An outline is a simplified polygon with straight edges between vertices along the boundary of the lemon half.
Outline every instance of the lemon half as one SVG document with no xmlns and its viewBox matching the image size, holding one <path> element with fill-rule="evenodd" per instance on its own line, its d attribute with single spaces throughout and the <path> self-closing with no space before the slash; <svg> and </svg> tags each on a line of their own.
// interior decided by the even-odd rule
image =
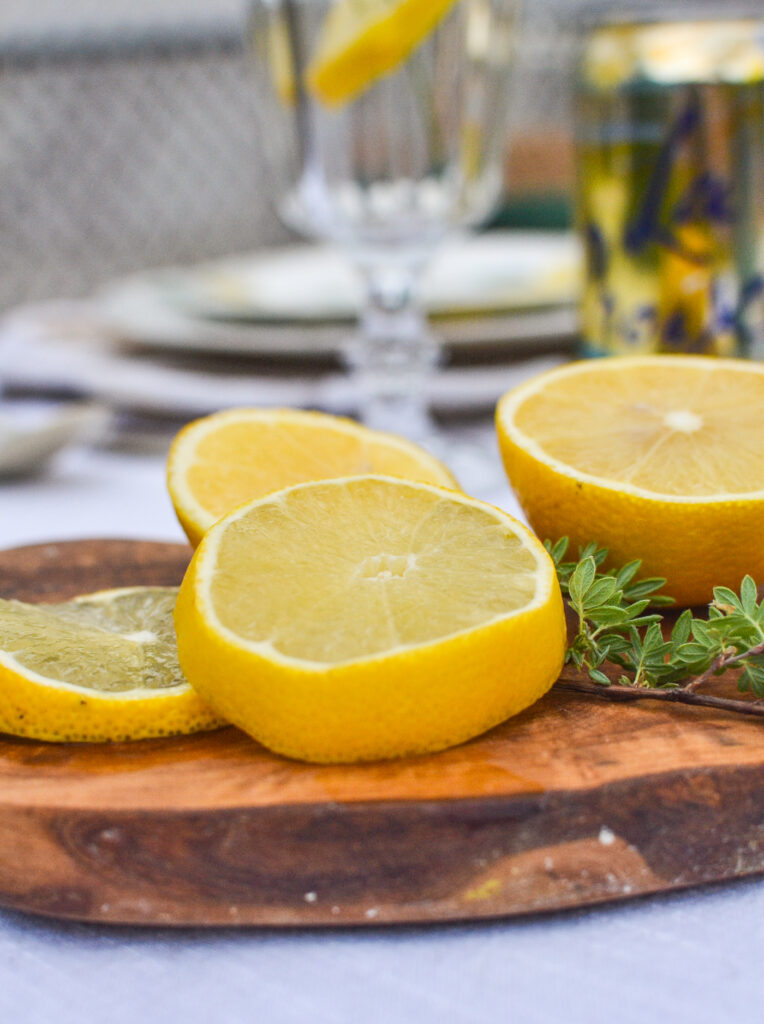
<svg viewBox="0 0 764 1024">
<path fill-rule="evenodd" d="M 747 361 L 707 357 L 655 355 L 579 362 L 542 374 L 507 394 L 497 407 L 497 429 L 506 471 L 533 528 L 543 537 L 569 536 L 575 545 L 595 541 L 609 549 L 615 564 L 641 557 L 643 574 L 667 577 L 667 590 L 681 605 L 710 602 L 715 584 L 737 588 L 746 572 L 764 582 L 764 365 Z"/>
<path fill-rule="evenodd" d="M 352 762 L 439 750 L 479 734 L 530 705 L 552 685 L 563 663 L 566 625 L 553 563 L 536 537 L 506 513 L 465 496 L 430 485 L 371 475 L 298 485 L 248 504 L 213 526 L 197 551 L 181 587 L 176 613 L 179 656 L 184 673 L 203 698 L 221 714 L 273 750 L 298 759 L 320 762 Z"/>
<path fill-rule="evenodd" d="M 167 472 L 168 488 L 177 515 L 192 544 L 196 546 L 207 529 L 217 520 L 241 504 L 296 483 L 358 474 L 381 473 L 455 488 L 459 487 L 447 468 L 421 448 L 397 436 L 366 428 L 348 419 L 320 413 L 286 409 L 232 409 L 197 420 L 179 433 L 170 449 Z"/>
</svg>

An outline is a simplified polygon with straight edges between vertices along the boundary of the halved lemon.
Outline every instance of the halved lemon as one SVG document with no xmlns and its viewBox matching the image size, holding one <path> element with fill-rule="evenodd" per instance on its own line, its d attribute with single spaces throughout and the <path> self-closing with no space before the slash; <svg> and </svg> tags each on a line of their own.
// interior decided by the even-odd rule
<svg viewBox="0 0 764 1024">
<path fill-rule="evenodd" d="M 403 63 L 411 52 L 429 35 L 459 0 L 339 0 L 330 7 L 321 30 L 315 55 L 307 71 L 307 87 L 326 105 L 337 106 L 348 102 L 380 77 Z"/>
<path fill-rule="evenodd" d="M 497 429 L 506 471 L 533 528 L 543 537 L 569 536 L 575 545 L 593 540 L 608 548 L 615 563 L 642 558 L 644 574 L 667 577 L 667 591 L 682 605 L 710 602 L 715 584 L 737 588 L 747 572 L 762 583 L 764 574 L 764 365 L 747 361 L 695 356 L 640 356 L 573 363 L 537 377 L 504 396 L 497 407 Z"/>
<path fill-rule="evenodd" d="M 379 473 L 455 488 L 459 487 L 449 470 L 423 449 L 399 437 L 364 427 L 348 419 L 319 413 L 285 409 L 233 409 L 202 418 L 184 428 L 175 439 L 169 453 L 167 476 L 169 490 L 177 516 L 194 547 L 213 523 L 239 505 L 292 484 L 335 477 Z"/>
<path fill-rule="evenodd" d="M 197 551 L 182 585 L 176 611 L 179 658 L 188 679 L 210 706 L 272 750 L 308 762 L 350 762 L 437 751 L 475 736 L 532 704 L 552 685 L 564 663 L 565 625 L 560 591 L 552 562 L 536 537 L 506 513 L 465 496 L 430 485 L 373 475 L 296 485 L 245 506 L 213 526 Z"/>
<path fill-rule="evenodd" d="M 138 588 L 104 591 L 59 604 L 33 605 L 11 600 L 0 600 L 0 731 L 41 740 L 72 741 L 130 740 L 194 732 L 226 724 L 191 689 L 178 664 L 173 617 L 177 588 Z"/>
</svg>

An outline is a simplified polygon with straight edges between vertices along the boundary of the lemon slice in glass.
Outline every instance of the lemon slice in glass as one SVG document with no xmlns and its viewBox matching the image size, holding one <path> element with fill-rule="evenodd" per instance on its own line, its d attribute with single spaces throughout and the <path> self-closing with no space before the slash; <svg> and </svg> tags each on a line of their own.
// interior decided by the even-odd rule
<svg viewBox="0 0 764 1024">
<path fill-rule="evenodd" d="M 321 30 L 315 55 L 307 70 L 307 84 L 310 91 L 327 106 L 337 106 L 347 103 L 380 77 L 403 63 L 411 52 L 429 35 L 459 0 L 338 0 L 329 10 Z"/>
</svg>

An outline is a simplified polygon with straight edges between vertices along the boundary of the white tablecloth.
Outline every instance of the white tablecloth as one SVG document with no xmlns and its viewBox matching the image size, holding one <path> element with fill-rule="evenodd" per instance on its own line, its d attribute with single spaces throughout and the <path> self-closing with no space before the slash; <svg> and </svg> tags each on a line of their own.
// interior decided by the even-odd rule
<svg viewBox="0 0 764 1024">
<path fill-rule="evenodd" d="M 98 1020 L 111 1024 L 149 1024 L 180 1021 L 190 1024 L 329 1024 L 438 1024 L 511 1021 L 521 1024 L 761 1024 L 761 956 L 764 945 L 764 880 L 753 881 L 585 911 L 503 922 L 419 928 L 379 928 L 341 932 L 305 931 L 140 930 L 54 923 L 0 911 L 0 1015 L 16 1024 L 79 1024 Z M 0 484 L 0 542 L 3 546 L 99 535 L 182 540 L 164 487 L 162 456 L 72 452 L 41 480 Z M 509 507 L 509 492 L 497 481 L 484 480 L 481 495 Z"/>
</svg>

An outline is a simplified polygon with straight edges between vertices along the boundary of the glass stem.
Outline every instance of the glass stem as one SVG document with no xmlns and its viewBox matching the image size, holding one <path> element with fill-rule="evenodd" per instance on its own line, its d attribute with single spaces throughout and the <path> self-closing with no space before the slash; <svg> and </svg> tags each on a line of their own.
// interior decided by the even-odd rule
<svg viewBox="0 0 764 1024">
<path fill-rule="evenodd" d="M 438 361 L 438 346 L 430 330 L 420 300 L 421 264 L 392 265 L 375 261 L 367 263 L 358 261 L 365 282 L 365 303 L 360 315 L 360 332 L 352 341 L 347 351 L 347 359 L 359 391 L 359 403 L 364 422 L 372 427 L 402 434 L 416 441 L 425 442 L 433 436 L 434 428 L 429 413 L 429 385 L 432 372 Z"/>
</svg>

